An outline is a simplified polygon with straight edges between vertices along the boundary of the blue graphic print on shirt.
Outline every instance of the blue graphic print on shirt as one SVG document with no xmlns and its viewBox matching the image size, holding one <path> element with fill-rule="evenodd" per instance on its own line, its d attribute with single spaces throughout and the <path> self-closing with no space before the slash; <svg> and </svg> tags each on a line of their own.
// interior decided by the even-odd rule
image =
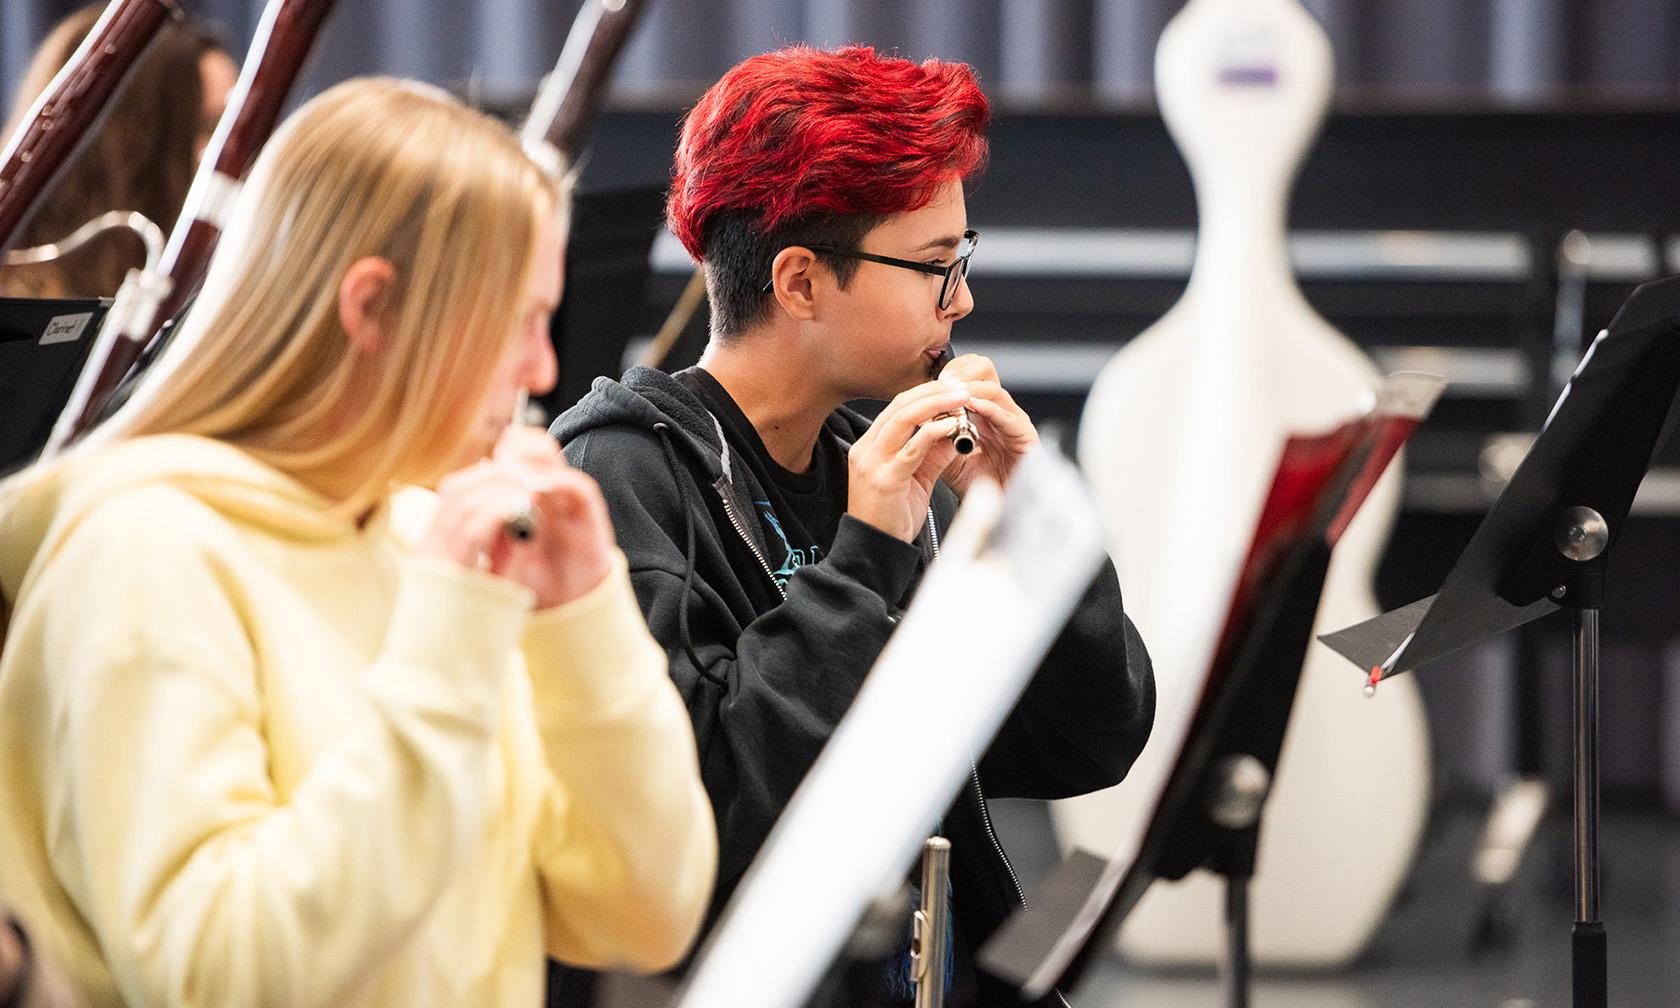
<svg viewBox="0 0 1680 1008">
<path fill-rule="evenodd" d="M 753 503 L 760 509 L 762 515 L 783 546 L 785 554 L 780 567 L 773 572 L 773 578 L 781 589 L 785 592 L 788 581 L 794 571 L 804 564 L 817 562 L 821 555 L 821 549 L 814 544 L 801 548 L 794 547 L 789 541 L 769 501 L 760 500 Z"/>
</svg>

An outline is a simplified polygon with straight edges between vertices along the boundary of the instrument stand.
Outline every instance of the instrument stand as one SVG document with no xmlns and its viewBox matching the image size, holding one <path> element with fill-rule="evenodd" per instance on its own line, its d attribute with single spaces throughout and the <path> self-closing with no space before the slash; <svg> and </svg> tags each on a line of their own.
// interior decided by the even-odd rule
<svg viewBox="0 0 1680 1008">
<path fill-rule="evenodd" d="M 1482 902 L 1469 942 L 1472 955 L 1509 943 L 1517 924 L 1509 905 L 1512 882 L 1552 801 L 1551 790 L 1543 776 L 1538 727 L 1543 716 L 1535 684 L 1523 674 L 1535 665 L 1535 638 L 1530 628 L 1518 629 L 1517 657 L 1509 677 L 1514 695 L 1512 704 L 1513 730 L 1511 736 L 1516 752 L 1515 777 L 1497 787 L 1473 861 L 1473 878 L 1482 889 Z M 1537 429 L 1545 420 L 1548 408 L 1567 383 L 1590 339 L 1585 320 L 1585 295 L 1594 260 L 1593 244 L 1582 231 L 1571 230 L 1549 248 L 1544 240 L 1536 241 L 1535 260 L 1553 262 L 1551 281 L 1555 289 L 1551 354 L 1545 360 L 1548 380 L 1535 383 L 1545 394 L 1530 398 L 1531 422 Z"/>
<path fill-rule="evenodd" d="M 1221 971 L 1225 979 L 1227 1008 L 1249 1008 L 1251 975 L 1249 895 L 1258 845 L 1259 816 L 1270 789 L 1271 774 L 1259 759 L 1247 754 L 1222 761 L 1217 777 L 1219 786 L 1208 809 L 1212 818 L 1232 832 L 1215 864 L 1215 870 L 1223 876 L 1225 891 L 1224 920 L 1226 930 L 1226 949 Z"/>
<path fill-rule="evenodd" d="M 1227 989 L 1227 1008 L 1249 1008 L 1250 979 L 1251 967 L 1249 950 L 1248 927 L 1249 919 L 1248 898 L 1251 875 L 1234 875 L 1225 877 L 1225 922 L 1227 930 L 1227 947 L 1224 967 Z"/>
<path fill-rule="evenodd" d="M 1597 729 L 1598 689 L 1598 608 L 1578 610 L 1574 661 L 1575 693 L 1574 796 L 1574 870 L 1576 890 L 1576 911 L 1572 934 L 1572 983 L 1574 1008 L 1607 1008 L 1607 934 L 1599 916 L 1598 833 L 1599 797 Z"/>
</svg>

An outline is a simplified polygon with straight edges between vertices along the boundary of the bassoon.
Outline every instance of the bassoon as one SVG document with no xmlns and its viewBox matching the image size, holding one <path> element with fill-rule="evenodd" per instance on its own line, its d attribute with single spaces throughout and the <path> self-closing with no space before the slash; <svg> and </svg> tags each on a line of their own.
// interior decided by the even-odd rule
<svg viewBox="0 0 1680 1008">
<path fill-rule="evenodd" d="M 26 113 L 0 153 L 0 253 L 11 247 L 40 201 L 89 136 L 168 19 L 182 16 L 174 0 L 112 0 L 81 44 Z"/>
<path fill-rule="evenodd" d="M 545 146 L 557 153 L 566 171 L 574 170 L 591 122 L 603 102 L 612 66 L 647 6 L 646 0 L 586 0 L 573 24 L 554 68 L 543 80 L 520 133 L 522 143 L 539 158 L 546 156 L 538 153 Z"/>
<path fill-rule="evenodd" d="M 276 127 L 286 100 L 335 0 L 270 0 L 265 8 L 239 78 L 198 169 L 157 269 L 131 272 L 108 316 L 70 400 L 55 427 L 47 449 L 49 455 L 82 433 L 99 417 L 106 401 L 156 337 L 162 324 L 177 315 L 199 288 L 232 205 L 259 152 Z"/>
</svg>

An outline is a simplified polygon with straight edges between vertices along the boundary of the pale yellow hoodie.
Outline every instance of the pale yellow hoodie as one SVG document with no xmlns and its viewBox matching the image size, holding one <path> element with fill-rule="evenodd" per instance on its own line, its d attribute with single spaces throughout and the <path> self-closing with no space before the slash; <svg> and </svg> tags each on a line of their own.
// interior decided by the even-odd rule
<svg viewBox="0 0 1680 1008">
<path fill-rule="evenodd" d="M 403 554 L 382 514 L 360 529 L 308 489 L 224 443 L 173 434 L 121 443 L 67 463 L 50 476 L 13 480 L 0 496 L 0 592 L 10 609 L 0 653 L 0 892 L 96 1006 L 539 1006 L 545 951 L 576 964 L 654 969 L 672 964 L 692 941 L 712 885 L 716 841 L 686 715 L 620 565 L 600 588 L 568 605 L 531 616 L 529 591 L 491 576 Z"/>
</svg>

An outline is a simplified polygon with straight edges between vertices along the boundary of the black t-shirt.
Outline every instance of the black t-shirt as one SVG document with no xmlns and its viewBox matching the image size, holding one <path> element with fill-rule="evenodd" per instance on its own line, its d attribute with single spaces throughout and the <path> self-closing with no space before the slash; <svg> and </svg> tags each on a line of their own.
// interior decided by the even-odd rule
<svg viewBox="0 0 1680 1008">
<path fill-rule="evenodd" d="M 673 376 L 696 394 L 718 420 L 734 456 L 748 465 L 770 499 L 753 502 L 759 518 L 770 534 L 772 556 L 766 556 L 778 584 L 785 590 L 788 579 L 799 566 L 818 561 L 829 552 L 847 505 L 847 447 L 828 429 L 821 431 L 813 451 L 812 464 L 803 472 L 793 472 L 778 464 L 766 449 L 759 434 L 721 384 L 705 370 L 695 366 Z"/>
</svg>

